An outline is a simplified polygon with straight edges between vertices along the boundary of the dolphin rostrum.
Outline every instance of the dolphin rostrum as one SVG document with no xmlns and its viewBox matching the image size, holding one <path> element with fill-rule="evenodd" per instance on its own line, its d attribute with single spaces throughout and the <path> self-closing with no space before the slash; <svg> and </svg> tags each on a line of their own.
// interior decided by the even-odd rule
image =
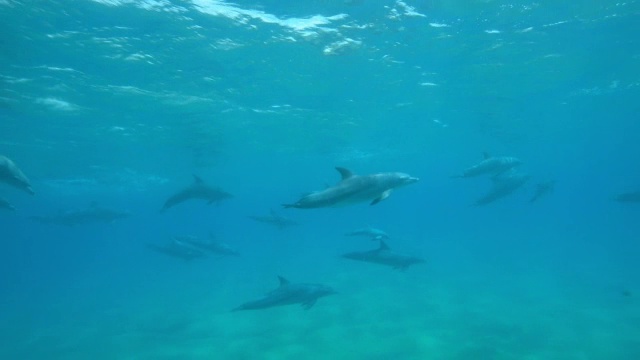
<svg viewBox="0 0 640 360">
<path fill-rule="evenodd" d="M 506 174 L 501 174 L 493 177 L 492 180 L 493 183 L 491 189 L 483 196 L 474 203 L 474 205 L 479 206 L 486 205 L 511 194 L 516 190 L 521 187 L 530 179 L 529 175 L 516 172 L 513 170 Z"/>
<path fill-rule="evenodd" d="M 0 181 L 12 186 L 23 190 L 27 192 L 32 195 L 35 193 L 32 188 L 29 180 L 19 168 L 15 164 L 13 161 L 5 156 L 0 155 Z"/>
<path fill-rule="evenodd" d="M 172 207 L 178 204 L 191 199 L 202 199 L 208 201 L 209 204 L 233 197 L 232 195 L 217 187 L 213 187 L 205 183 L 200 177 L 193 175 L 194 181 L 191 185 L 171 196 L 167 199 L 160 211 L 163 212 Z"/>
<path fill-rule="evenodd" d="M 462 174 L 451 176 L 454 178 L 465 178 L 474 177 L 482 175 L 497 175 L 514 168 L 522 164 L 521 160 L 514 157 L 492 157 L 487 153 L 483 153 L 484 159 L 479 163 L 464 170 Z"/>
<path fill-rule="evenodd" d="M 373 250 L 360 252 L 354 252 L 343 254 L 342 257 L 353 260 L 379 264 L 389 266 L 395 269 L 404 270 L 412 265 L 425 262 L 422 258 L 397 253 L 392 251 L 385 242 L 381 240 L 379 248 Z"/>
<path fill-rule="evenodd" d="M 281 276 L 278 276 L 280 283 L 278 288 L 266 294 L 263 298 L 253 301 L 247 302 L 232 310 L 232 311 L 249 310 L 262 309 L 279 306 L 295 304 L 300 303 L 305 310 L 310 309 L 316 302 L 319 298 L 337 293 L 330 287 L 318 284 L 293 284 Z"/>
<path fill-rule="evenodd" d="M 293 204 L 282 204 L 286 208 L 299 208 L 304 209 L 339 206 L 362 202 L 370 201 L 370 205 L 374 205 L 388 197 L 393 189 L 417 182 L 419 179 L 404 173 L 395 172 L 387 173 L 381 173 L 369 175 L 355 175 L 350 171 L 341 167 L 336 167 L 336 169 L 341 175 L 341 180 L 335 185 L 321 191 L 314 192 L 303 197 Z"/>
<path fill-rule="evenodd" d="M 371 238 L 371 240 L 385 240 L 389 239 L 389 235 L 385 232 L 379 229 L 369 227 L 365 228 L 359 229 L 346 233 L 345 236 L 362 236 Z"/>
<path fill-rule="evenodd" d="M 15 207 L 5 199 L 4 198 L 0 198 L 0 207 L 1 209 L 5 209 L 13 211 L 15 210 Z"/>
<path fill-rule="evenodd" d="M 291 219 L 278 214 L 272 208 L 270 215 L 262 216 L 247 216 L 251 219 L 260 222 L 276 226 L 278 229 L 282 230 L 286 228 L 291 226 L 298 225 L 298 222 Z"/>
</svg>

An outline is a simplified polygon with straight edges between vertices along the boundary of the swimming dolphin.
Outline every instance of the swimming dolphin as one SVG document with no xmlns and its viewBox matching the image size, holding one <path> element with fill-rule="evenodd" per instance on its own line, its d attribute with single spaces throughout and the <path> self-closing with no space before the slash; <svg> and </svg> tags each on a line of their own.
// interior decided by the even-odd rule
<svg viewBox="0 0 640 360">
<path fill-rule="evenodd" d="M 479 206 L 486 205 L 511 194 L 526 183 L 530 179 L 529 175 L 524 174 L 512 171 L 508 173 L 499 175 L 492 178 L 493 185 L 489 192 L 476 201 L 473 205 Z"/>
<path fill-rule="evenodd" d="M 215 254 L 225 256 L 240 256 L 239 252 L 230 247 L 229 245 L 223 242 L 215 240 L 213 236 L 209 235 L 210 239 L 211 240 L 205 241 L 193 236 L 174 236 L 175 240 L 179 241 L 201 250 L 208 251 Z"/>
<path fill-rule="evenodd" d="M 359 229 L 346 233 L 345 236 L 363 236 L 371 238 L 371 240 L 384 240 L 389 239 L 389 235 L 385 232 L 381 230 L 370 227 Z"/>
<path fill-rule="evenodd" d="M 314 192 L 303 197 L 293 204 L 283 204 L 282 206 L 286 208 L 298 208 L 303 209 L 327 207 L 346 205 L 361 202 L 371 201 L 369 205 L 374 205 L 388 197 L 393 189 L 417 182 L 418 178 L 412 177 L 407 174 L 396 172 L 359 176 L 344 168 L 340 167 L 336 167 L 342 178 L 337 184 L 324 190 Z"/>
<path fill-rule="evenodd" d="M 270 215 L 264 216 L 247 216 L 251 219 L 256 221 L 273 225 L 277 227 L 282 230 L 290 226 L 298 225 L 298 222 L 286 217 L 282 216 L 278 214 L 272 209 Z"/>
<path fill-rule="evenodd" d="M 36 194 L 35 193 L 32 188 L 29 180 L 19 168 L 15 164 L 13 161 L 5 156 L 0 155 L 0 181 L 12 186 L 23 190 L 27 192 L 32 195 Z"/>
<path fill-rule="evenodd" d="M 15 207 L 5 199 L 4 198 L 0 198 L 0 207 L 1 209 L 5 209 L 13 211 L 15 210 Z"/>
<path fill-rule="evenodd" d="M 620 194 L 615 197 L 615 200 L 619 202 L 632 203 L 640 203 L 640 191 L 636 191 L 634 192 L 629 192 Z"/>
<path fill-rule="evenodd" d="M 412 265 L 425 262 L 420 258 L 408 255 L 401 254 L 393 252 L 384 241 L 381 240 L 379 248 L 373 250 L 361 252 L 354 252 L 343 254 L 342 257 L 353 260 L 374 263 L 389 266 L 395 269 L 404 270 Z"/>
<path fill-rule="evenodd" d="M 318 284 L 293 284 L 281 276 L 278 276 L 280 284 L 278 288 L 266 294 L 263 298 L 253 301 L 247 302 L 232 310 L 233 311 L 262 309 L 279 306 L 289 305 L 293 304 L 300 303 L 305 310 L 310 309 L 316 302 L 319 298 L 337 293 L 330 287 Z"/>
<path fill-rule="evenodd" d="M 178 204 L 191 199 L 200 199 L 207 200 L 209 204 L 233 197 L 232 195 L 217 187 L 212 187 L 205 183 L 202 179 L 195 175 L 193 175 L 194 181 L 191 185 L 173 195 L 166 200 L 160 212 L 163 212 L 172 207 Z"/>
<path fill-rule="evenodd" d="M 543 182 L 536 185 L 535 191 L 529 202 L 532 203 L 536 201 L 540 198 L 547 195 L 552 192 L 553 192 L 555 185 L 555 181 L 551 181 Z"/>
<path fill-rule="evenodd" d="M 61 211 L 54 215 L 42 216 L 31 216 L 30 219 L 43 223 L 70 226 L 81 225 L 91 223 L 97 223 L 101 222 L 106 223 L 110 223 L 129 217 L 130 213 L 127 211 L 118 211 L 98 206 L 94 201 L 87 209 Z"/>
<path fill-rule="evenodd" d="M 183 260 L 188 261 L 198 258 L 206 257 L 206 254 L 201 250 L 196 248 L 176 239 L 172 239 L 170 243 L 163 245 L 151 244 L 147 244 L 148 248 L 159 253 L 170 256 L 183 259 Z"/>
<path fill-rule="evenodd" d="M 498 175 L 506 171 L 514 168 L 522 164 L 521 160 L 514 157 L 492 157 L 487 153 L 483 153 L 484 159 L 479 163 L 464 170 L 462 174 L 451 176 L 454 178 L 465 178 L 474 177 L 482 175 Z"/>
</svg>

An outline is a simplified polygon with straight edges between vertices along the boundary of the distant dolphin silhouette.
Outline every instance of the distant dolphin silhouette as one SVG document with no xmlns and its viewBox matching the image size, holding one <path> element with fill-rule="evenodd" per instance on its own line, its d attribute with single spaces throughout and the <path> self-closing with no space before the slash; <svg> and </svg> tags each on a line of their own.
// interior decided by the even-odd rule
<svg viewBox="0 0 640 360">
<path fill-rule="evenodd" d="M 635 192 L 630 192 L 622 193 L 618 195 L 615 197 L 615 201 L 626 203 L 640 203 L 640 191 L 633 191 Z"/>
<path fill-rule="evenodd" d="M 193 236 L 174 236 L 175 240 L 179 241 L 201 250 L 208 251 L 215 254 L 225 256 L 240 256 L 239 252 L 232 248 L 227 244 L 223 242 L 215 240 L 214 236 L 210 234 L 209 236 L 209 240 L 205 241 Z"/>
<path fill-rule="evenodd" d="M 212 187 L 205 183 L 202 179 L 195 175 L 193 175 L 194 181 L 191 185 L 171 196 L 166 200 L 160 212 L 163 212 L 172 207 L 185 201 L 193 199 L 202 199 L 208 201 L 209 204 L 227 199 L 232 197 L 232 195 L 217 187 Z"/>
<path fill-rule="evenodd" d="M 4 198 L 0 198 L 0 208 L 9 210 L 14 211 L 15 209 L 15 207 L 5 199 Z"/>
<path fill-rule="evenodd" d="M 365 228 L 359 229 L 346 233 L 345 236 L 362 236 L 371 238 L 371 240 L 384 240 L 389 239 L 389 235 L 385 232 L 379 229 L 369 227 Z"/>
<path fill-rule="evenodd" d="M 286 217 L 282 216 L 277 213 L 271 208 L 270 215 L 262 216 L 247 216 L 251 219 L 260 222 L 273 225 L 277 227 L 281 230 L 291 226 L 298 225 L 298 222 Z"/>
<path fill-rule="evenodd" d="M 555 185 L 555 180 L 550 180 L 552 181 L 548 181 L 536 184 L 535 192 L 529 201 L 531 203 L 535 202 L 536 201 L 540 198 L 549 194 L 553 192 Z"/>
<path fill-rule="evenodd" d="M 454 178 L 465 178 L 474 177 L 482 175 L 498 175 L 522 164 L 521 160 L 514 157 L 491 157 L 486 151 L 483 155 L 484 159 L 479 163 L 464 170 L 462 174 L 451 176 Z"/>
<path fill-rule="evenodd" d="M 147 248 L 159 253 L 173 257 L 182 259 L 188 261 L 199 258 L 203 258 L 207 256 L 203 251 L 181 241 L 176 239 L 172 239 L 170 243 L 162 245 L 152 244 L 151 243 L 147 244 Z"/>
<path fill-rule="evenodd" d="M 529 175 L 524 174 L 513 171 L 510 171 L 509 173 L 496 176 L 491 179 L 493 183 L 491 189 L 483 196 L 474 203 L 474 205 L 479 206 L 486 205 L 511 194 L 516 190 L 521 187 L 530 179 Z"/>
<path fill-rule="evenodd" d="M 232 310 L 232 311 L 249 310 L 264 309 L 279 306 L 289 305 L 298 303 L 302 305 L 305 310 L 310 309 L 316 302 L 319 298 L 337 293 L 330 287 L 318 284 L 293 284 L 279 275 L 280 286 L 276 289 L 266 294 L 263 298 L 253 301 L 247 302 Z"/>
<path fill-rule="evenodd" d="M 395 269 L 404 270 L 410 266 L 416 264 L 422 263 L 425 261 L 420 258 L 408 255 L 401 254 L 393 252 L 384 241 L 380 241 L 380 245 L 379 248 L 373 250 L 360 252 L 352 252 L 341 255 L 343 257 L 349 259 L 354 260 L 378 264 L 389 266 Z"/>
<path fill-rule="evenodd" d="M 419 179 L 403 173 L 395 172 L 360 176 L 354 175 L 351 171 L 341 167 L 336 167 L 336 169 L 341 175 L 341 180 L 335 185 L 321 191 L 314 192 L 303 197 L 293 204 L 282 204 L 286 208 L 299 208 L 303 209 L 327 207 L 340 206 L 356 203 L 370 201 L 370 205 L 374 205 L 388 197 L 393 189 L 417 182 Z"/>
<path fill-rule="evenodd" d="M 29 180 L 19 168 L 15 164 L 13 161 L 5 156 L 0 155 L 0 181 L 12 186 L 20 189 L 27 192 L 32 195 L 36 194 L 35 193 L 32 188 Z"/>
</svg>

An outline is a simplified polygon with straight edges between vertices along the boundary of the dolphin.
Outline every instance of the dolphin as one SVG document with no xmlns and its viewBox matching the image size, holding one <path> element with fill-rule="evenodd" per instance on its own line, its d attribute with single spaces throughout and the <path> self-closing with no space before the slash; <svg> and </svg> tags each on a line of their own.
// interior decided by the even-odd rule
<svg viewBox="0 0 640 360">
<path fill-rule="evenodd" d="M 370 227 L 359 229 L 346 233 L 345 236 L 363 236 L 371 238 L 371 240 L 385 240 L 389 239 L 389 235 L 385 232 L 381 230 Z"/>
<path fill-rule="evenodd" d="M 286 208 L 297 208 L 304 209 L 339 206 L 362 202 L 370 201 L 370 205 L 374 205 L 388 197 L 393 189 L 417 182 L 419 179 L 404 173 L 394 172 L 360 176 L 354 175 L 351 171 L 341 167 L 336 167 L 336 169 L 341 175 L 341 180 L 335 185 L 321 191 L 314 192 L 303 197 L 293 204 L 283 204 L 282 206 Z"/>
<path fill-rule="evenodd" d="M 342 257 L 353 260 L 368 262 L 373 263 L 390 266 L 395 269 L 401 270 L 405 270 L 412 265 L 425 262 L 422 258 L 396 253 L 391 250 L 385 242 L 381 240 L 379 248 L 373 250 L 360 252 L 354 252 L 343 254 Z"/>
<path fill-rule="evenodd" d="M 151 244 L 147 244 L 147 247 L 152 250 L 166 255 L 182 259 L 186 261 L 189 261 L 194 259 L 206 257 L 206 255 L 203 251 L 181 241 L 174 238 L 170 243 L 163 245 Z"/>
<path fill-rule="evenodd" d="M 479 206 L 486 205 L 511 194 L 526 183 L 530 179 L 529 175 L 524 174 L 513 171 L 508 172 L 510 173 L 498 175 L 492 178 L 493 184 L 491 189 L 483 196 L 474 203 L 474 205 Z"/>
<path fill-rule="evenodd" d="M 270 215 L 264 216 L 248 216 L 249 218 L 258 222 L 269 224 L 276 226 L 278 229 L 282 230 L 286 228 L 291 226 L 298 225 L 298 222 L 286 217 L 282 216 L 278 214 L 272 209 L 271 210 Z"/>
<path fill-rule="evenodd" d="M 192 236 L 174 236 L 175 240 L 182 242 L 200 250 L 208 251 L 215 254 L 223 256 L 240 256 L 239 252 L 232 248 L 227 244 L 220 241 L 216 241 L 210 233 L 210 241 L 204 241 L 196 237 Z"/>
<path fill-rule="evenodd" d="M 217 187 L 208 186 L 200 177 L 193 175 L 195 181 L 189 186 L 169 197 L 164 204 L 160 212 L 163 212 L 172 207 L 178 204 L 191 199 L 200 199 L 207 200 L 209 204 L 227 199 L 232 197 L 232 195 Z"/>
<path fill-rule="evenodd" d="M 468 178 L 483 175 L 498 175 L 516 167 L 522 164 L 522 161 L 514 157 L 491 157 L 486 151 L 483 155 L 484 159 L 479 163 L 464 170 L 462 174 L 452 176 L 452 178 Z"/>
<path fill-rule="evenodd" d="M 101 222 L 106 223 L 110 223 L 129 217 L 130 213 L 127 211 L 118 211 L 98 206 L 94 201 L 87 209 L 61 211 L 54 215 L 42 216 L 31 216 L 30 219 L 43 223 L 70 226 L 81 225 L 91 223 L 96 223 Z"/>
<path fill-rule="evenodd" d="M 0 209 L 5 209 L 13 211 L 15 210 L 15 207 L 5 199 L 4 198 L 0 198 Z"/>
<path fill-rule="evenodd" d="M 640 203 L 640 191 L 637 191 L 633 192 L 628 192 L 620 194 L 615 197 L 615 201 L 627 203 Z"/>
<path fill-rule="evenodd" d="M 19 168 L 15 164 L 12 160 L 6 157 L 7 156 L 0 155 L 0 181 L 12 186 L 20 189 L 27 192 L 32 195 L 36 194 L 35 193 L 32 188 L 29 180 Z"/>
<path fill-rule="evenodd" d="M 262 309 L 299 303 L 306 310 L 310 309 L 316 302 L 319 298 L 337 293 L 330 287 L 318 284 L 293 284 L 281 276 L 278 276 L 280 284 L 278 288 L 266 294 L 263 298 L 253 301 L 247 302 L 232 310 L 233 311 Z"/>
<path fill-rule="evenodd" d="M 552 181 L 548 181 L 536 184 L 535 192 L 529 201 L 531 203 L 535 202 L 536 201 L 540 198 L 549 194 L 553 192 L 555 185 L 555 180 L 550 180 Z"/>
</svg>

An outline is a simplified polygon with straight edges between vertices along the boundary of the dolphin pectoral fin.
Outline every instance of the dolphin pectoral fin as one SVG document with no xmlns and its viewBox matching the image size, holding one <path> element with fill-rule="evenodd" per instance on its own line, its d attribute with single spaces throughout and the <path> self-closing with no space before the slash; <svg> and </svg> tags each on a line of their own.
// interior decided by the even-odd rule
<svg viewBox="0 0 640 360">
<path fill-rule="evenodd" d="M 386 190 L 377 198 L 373 200 L 370 204 L 370 205 L 374 205 L 387 198 L 391 194 L 391 190 Z"/>
<path fill-rule="evenodd" d="M 314 306 L 312 305 L 316 305 L 315 304 L 317 300 L 318 299 L 314 299 L 302 303 L 301 306 L 306 310 L 308 310 Z"/>
</svg>

